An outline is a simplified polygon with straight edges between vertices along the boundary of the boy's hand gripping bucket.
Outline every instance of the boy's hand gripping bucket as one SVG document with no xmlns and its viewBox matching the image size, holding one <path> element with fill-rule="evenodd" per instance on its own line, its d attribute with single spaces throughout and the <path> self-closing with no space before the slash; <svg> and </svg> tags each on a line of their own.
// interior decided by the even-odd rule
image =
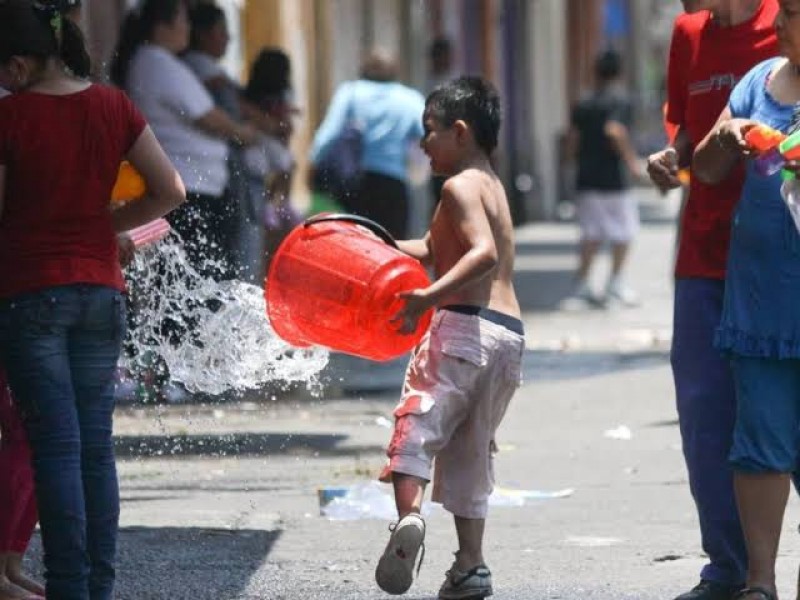
<svg viewBox="0 0 800 600">
<path fill-rule="evenodd" d="M 268 316 L 273 329 L 282 339 L 297 347 L 319 345 L 353 355 L 380 361 L 395 358 L 411 350 L 418 342 L 430 324 L 433 310 L 425 314 L 412 334 L 402 335 L 390 321 L 403 306 L 399 293 L 430 286 L 428 274 L 419 262 L 401 252 L 390 234 L 379 225 L 365 218 L 352 215 L 333 214 L 314 217 L 294 229 L 281 244 L 272 260 L 265 286 Z"/>
</svg>

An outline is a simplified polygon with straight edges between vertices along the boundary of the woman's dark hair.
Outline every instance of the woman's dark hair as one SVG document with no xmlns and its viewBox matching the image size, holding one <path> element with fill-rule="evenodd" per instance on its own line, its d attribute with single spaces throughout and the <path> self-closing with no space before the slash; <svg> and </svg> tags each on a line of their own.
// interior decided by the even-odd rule
<svg viewBox="0 0 800 600">
<path fill-rule="evenodd" d="M 76 6 L 75 0 L 41 0 L 35 2 L 31 0 L 0 0 L 0 62 L 6 63 L 12 56 L 28 56 L 44 61 L 53 57 L 59 58 L 75 76 L 86 77 L 90 74 L 91 64 L 80 28 L 63 14 Z"/>
<path fill-rule="evenodd" d="M 211 2 L 201 2 L 194 7 L 190 12 L 189 16 L 191 27 L 191 37 L 190 46 L 196 48 L 198 44 L 197 35 L 211 30 L 218 24 L 225 21 L 226 17 L 225 12 L 215 4 Z"/>
<path fill-rule="evenodd" d="M 110 71 L 111 81 L 119 87 L 125 87 L 130 62 L 138 49 L 143 43 L 150 39 L 156 26 L 160 24 L 171 24 L 177 16 L 180 8 L 185 5 L 185 0 L 143 0 L 137 9 L 130 11 L 126 17 L 121 28 L 119 40 Z"/>
<path fill-rule="evenodd" d="M 291 88 L 291 64 L 289 56 L 282 50 L 278 48 L 263 48 L 251 66 L 247 85 L 243 93 L 246 99 L 257 104 L 261 104 L 267 99 L 281 96 Z"/>
<path fill-rule="evenodd" d="M 493 85 L 482 78 L 473 76 L 463 76 L 439 87 L 427 97 L 425 113 L 431 115 L 437 122 L 446 127 L 452 126 L 457 120 L 463 120 L 472 129 L 476 143 L 489 155 L 497 145 L 501 121 L 501 112 L 498 94 Z"/>
</svg>

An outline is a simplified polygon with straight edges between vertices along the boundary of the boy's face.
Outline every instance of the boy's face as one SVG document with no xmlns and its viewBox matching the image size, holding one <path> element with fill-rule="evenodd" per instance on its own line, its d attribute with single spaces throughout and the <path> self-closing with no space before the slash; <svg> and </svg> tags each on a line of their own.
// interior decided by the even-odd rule
<svg viewBox="0 0 800 600">
<path fill-rule="evenodd" d="M 424 135 L 420 143 L 422 149 L 430 159 L 431 169 L 436 175 L 448 175 L 453 172 L 460 153 L 460 146 L 458 142 L 457 129 L 455 125 L 446 127 L 427 110 L 423 116 Z"/>
</svg>

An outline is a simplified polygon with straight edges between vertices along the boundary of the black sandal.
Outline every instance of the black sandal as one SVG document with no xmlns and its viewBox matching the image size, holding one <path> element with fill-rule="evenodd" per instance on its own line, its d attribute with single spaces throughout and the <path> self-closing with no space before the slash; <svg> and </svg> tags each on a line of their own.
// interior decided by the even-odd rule
<svg viewBox="0 0 800 600">
<path fill-rule="evenodd" d="M 748 595 L 753 594 L 758 594 L 763 596 L 764 600 L 777 600 L 777 596 L 765 588 L 756 586 L 745 588 L 739 591 L 733 599 L 736 600 L 743 598 Z"/>
</svg>

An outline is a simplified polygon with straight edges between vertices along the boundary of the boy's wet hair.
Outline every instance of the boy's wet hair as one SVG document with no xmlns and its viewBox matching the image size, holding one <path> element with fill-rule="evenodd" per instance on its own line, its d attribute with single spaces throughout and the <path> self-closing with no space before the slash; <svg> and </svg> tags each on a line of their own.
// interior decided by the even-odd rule
<svg viewBox="0 0 800 600">
<path fill-rule="evenodd" d="M 445 127 L 449 127 L 459 120 L 463 120 L 472 129 L 477 145 L 490 155 L 497 145 L 501 121 L 501 111 L 498 93 L 492 84 L 481 77 L 473 76 L 462 76 L 437 88 L 426 98 L 426 113 Z"/>
</svg>

